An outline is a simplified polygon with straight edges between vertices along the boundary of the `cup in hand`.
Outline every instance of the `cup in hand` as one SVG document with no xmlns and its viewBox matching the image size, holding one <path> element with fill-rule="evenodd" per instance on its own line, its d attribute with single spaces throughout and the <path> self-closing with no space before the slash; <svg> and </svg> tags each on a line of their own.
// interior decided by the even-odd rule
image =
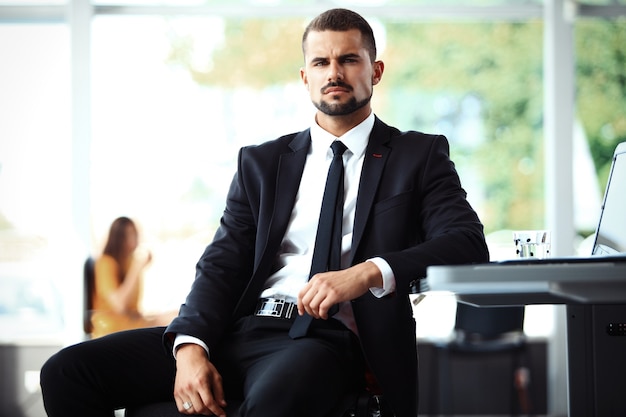
<svg viewBox="0 0 626 417">
<path fill-rule="evenodd" d="M 513 236 L 517 258 L 536 258 L 541 259 L 550 257 L 551 245 L 551 236 L 549 231 L 545 230 L 525 230 L 521 231 L 514 231 Z"/>
</svg>

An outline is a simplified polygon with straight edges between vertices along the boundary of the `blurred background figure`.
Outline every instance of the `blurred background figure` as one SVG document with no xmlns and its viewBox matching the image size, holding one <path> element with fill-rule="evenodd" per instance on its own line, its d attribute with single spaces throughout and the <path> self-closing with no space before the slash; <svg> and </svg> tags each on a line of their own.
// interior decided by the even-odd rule
<svg viewBox="0 0 626 417">
<path fill-rule="evenodd" d="M 143 315 L 140 310 L 140 305 L 142 285 L 142 273 L 152 260 L 152 255 L 150 251 L 138 249 L 139 245 L 139 234 L 136 225 L 129 217 L 119 217 L 112 223 L 103 253 L 95 262 L 93 290 L 92 295 L 91 336 L 95 338 L 118 331 L 137 328 L 167 325 L 177 315 L 177 311 L 170 311 L 157 314 Z"/>
</svg>

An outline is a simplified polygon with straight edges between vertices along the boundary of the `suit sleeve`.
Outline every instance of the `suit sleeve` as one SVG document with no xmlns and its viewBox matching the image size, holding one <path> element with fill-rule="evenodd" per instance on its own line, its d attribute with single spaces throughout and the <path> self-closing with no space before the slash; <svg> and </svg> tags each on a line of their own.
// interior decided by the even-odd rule
<svg viewBox="0 0 626 417">
<path fill-rule="evenodd" d="M 409 293 L 414 280 L 425 277 L 427 267 L 431 265 L 462 264 L 486 262 L 490 259 L 484 237 L 483 227 L 476 213 L 467 200 L 467 196 L 453 163 L 449 157 L 449 146 L 446 138 L 442 136 L 429 136 L 425 143 L 430 143 L 417 169 L 411 173 L 413 177 L 412 188 L 406 199 L 408 209 L 405 225 L 408 234 L 403 237 L 406 247 L 402 249 L 378 254 L 392 267 L 396 281 L 396 289 L 399 294 Z M 380 214 L 375 222 L 383 224 L 393 222 L 394 210 L 389 210 Z"/>
</svg>

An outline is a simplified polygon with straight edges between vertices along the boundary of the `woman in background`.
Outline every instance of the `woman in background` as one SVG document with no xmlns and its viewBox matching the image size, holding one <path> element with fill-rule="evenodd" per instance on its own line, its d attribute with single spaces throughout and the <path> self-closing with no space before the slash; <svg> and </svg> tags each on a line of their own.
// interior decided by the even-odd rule
<svg viewBox="0 0 626 417">
<path fill-rule="evenodd" d="M 142 272 L 150 264 L 152 257 L 150 252 L 142 252 L 137 250 L 139 241 L 137 226 L 132 220 L 126 217 L 119 217 L 111 225 L 108 238 L 102 255 L 95 261 L 95 278 L 93 300 L 93 310 L 91 318 L 93 329 L 91 336 L 95 338 L 118 331 L 137 328 L 168 325 L 171 320 L 176 316 L 176 312 L 170 312 L 149 316 L 142 315 L 139 309 L 142 281 Z"/>
</svg>

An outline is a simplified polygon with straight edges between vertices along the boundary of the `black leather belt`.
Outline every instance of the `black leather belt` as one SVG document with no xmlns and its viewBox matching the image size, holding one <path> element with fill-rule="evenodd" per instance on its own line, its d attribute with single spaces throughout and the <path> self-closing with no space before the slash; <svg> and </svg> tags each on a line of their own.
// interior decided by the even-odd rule
<svg viewBox="0 0 626 417">
<path fill-rule="evenodd" d="M 270 298 L 260 298 L 255 310 L 254 316 L 269 317 L 288 320 L 297 315 L 297 307 L 296 303 L 286 301 L 282 299 Z"/>
</svg>

